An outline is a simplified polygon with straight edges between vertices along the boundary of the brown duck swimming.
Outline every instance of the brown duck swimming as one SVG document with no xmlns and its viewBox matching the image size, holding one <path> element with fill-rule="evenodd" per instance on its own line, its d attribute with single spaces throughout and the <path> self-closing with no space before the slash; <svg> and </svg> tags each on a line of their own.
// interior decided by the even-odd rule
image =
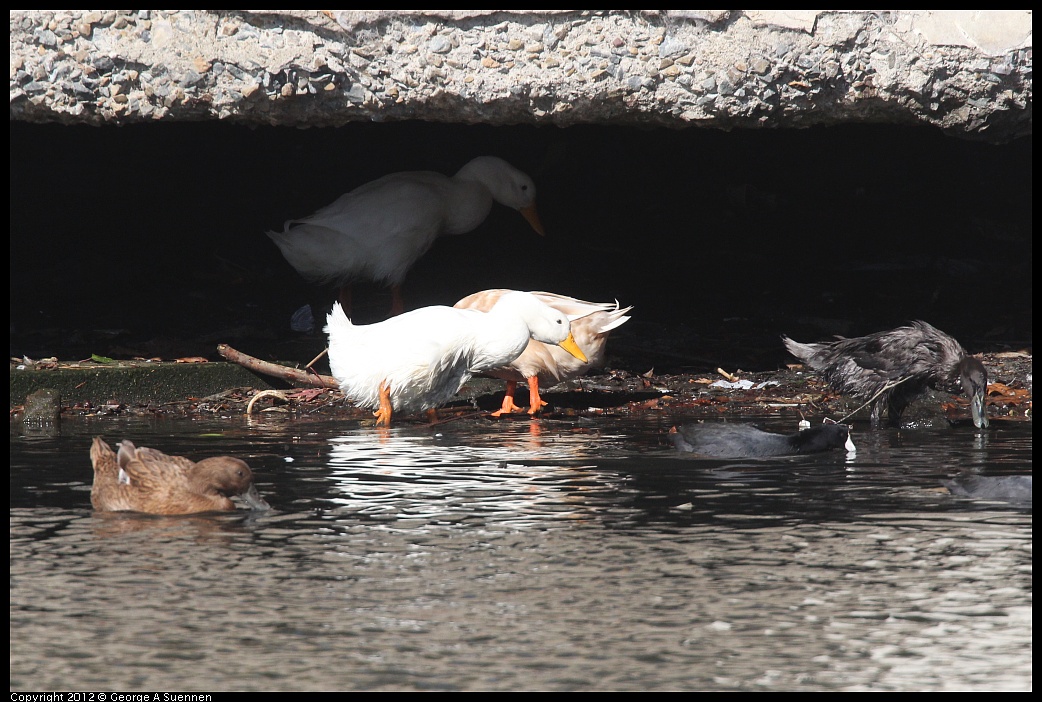
<svg viewBox="0 0 1042 702">
<path fill-rule="evenodd" d="M 953 393 L 963 392 L 968 396 L 974 425 L 980 429 L 989 426 L 984 403 L 988 379 L 986 370 L 981 361 L 969 355 L 954 338 L 923 321 L 913 321 L 909 325 L 856 338 L 838 337 L 836 341 L 817 343 L 799 343 L 783 335 L 782 339 L 788 351 L 821 376 L 836 391 L 871 403 L 871 423 L 873 427 L 880 426 L 884 409 L 890 426 L 899 426 L 902 413 L 927 387 Z"/>
<path fill-rule="evenodd" d="M 90 451 L 94 472 L 91 501 L 96 511 L 132 511 L 163 515 L 176 515 L 215 511 L 234 511 L 236 507 L 230 496 L 240 496 L 252 509 L 265 510 L 271 508 L 254 487 L 252 471 L 244 461 L 228 456 L 217 456 L 194 462 L 184 457 L 168 455 L 156 450 L 137 446 L 126 439 L 118 444 L 118 455 L 101 437 L 94 437 Z"/>
</svg>

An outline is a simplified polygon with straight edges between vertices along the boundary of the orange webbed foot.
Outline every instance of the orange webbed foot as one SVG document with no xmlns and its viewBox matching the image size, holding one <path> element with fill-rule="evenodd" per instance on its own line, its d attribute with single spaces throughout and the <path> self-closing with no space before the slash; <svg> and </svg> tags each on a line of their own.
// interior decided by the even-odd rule
<svg viewBox="0 0 1042 702">
<path fill-rule="evenodd" d="M 381 427 L 389 427 L 391 423 L 391 419 L 393 412 L 390 396 L 390 388 L 388 383 L 385 381 L 381 383 L 380 389 L 379 408 L 374 414 L 376 418 L 376 426 Z"/>
<path fill-rule="evenodd" d="M 539 382 L 537 376 L 528 378 L 530 401 L 530 406 L 527 414 L 534 415 L 549 403 L 542 400 L 539 393 Z"/>
<path fill-rule="evenodd" d="M 492 413 L 491 416 L 496 417 L 502 416 L 504 413 L 508 414 L 518 412 L 522 412 L 523 408 L 515 404 L 513 398 L 516 388 L 516 381 L 508 381 L 503 401 L 500 409 Z"/>
</svg>

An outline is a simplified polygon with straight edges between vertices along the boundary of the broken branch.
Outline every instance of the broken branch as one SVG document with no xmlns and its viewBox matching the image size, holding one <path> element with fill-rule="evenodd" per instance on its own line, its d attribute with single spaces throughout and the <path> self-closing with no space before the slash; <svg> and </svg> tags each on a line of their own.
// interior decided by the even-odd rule
<svg viewBox="0 0 1042 702">
<path fill-rule="evenodd" d="M 299 387 L 319 387 L 333 389 L 338 389 L 339 385 L 333 377 L 320 374 L 265 361 L 241 352 L 225 344 L 220 344 L 217 348 L 218 353 L 229 361 L 235 363 L 255 372 L 278 378 Z"/>
</svg>

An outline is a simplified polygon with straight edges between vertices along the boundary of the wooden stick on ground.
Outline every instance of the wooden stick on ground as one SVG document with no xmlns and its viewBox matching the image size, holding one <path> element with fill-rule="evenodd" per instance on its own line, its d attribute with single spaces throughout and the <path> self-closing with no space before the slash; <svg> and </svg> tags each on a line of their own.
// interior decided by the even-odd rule
<svg viewBox="0 0 1042 702">
<path fill-rule="evenodd" d="M 338 389 L 339 385 L 333 377 L 319 374 L 314 371 L 303 370 L 261 360 L 243 353 L 225 344 L 220 344 L 217 348 L 218 353 L 229 361 L 235 363 L 255 372 L 281 379 L 298 387 L 320 387 L 334 389 Z"/>
</svg>

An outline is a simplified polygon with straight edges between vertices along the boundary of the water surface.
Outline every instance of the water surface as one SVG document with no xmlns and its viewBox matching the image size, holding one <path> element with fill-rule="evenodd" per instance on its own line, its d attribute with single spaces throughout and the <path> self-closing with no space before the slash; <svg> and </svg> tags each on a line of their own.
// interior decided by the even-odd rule
<svg viewBox="0 0 1042 702">
<path fill-rule="evenodd" d="M 995 421 L 987 433 L 963 429 L 854 430 L 857 452 L 758 460 L 701 460 L 674 453 L 665 432 L 684 417 L 579 417 L 567 420 L 463 420 L 432 427 L 409 423 L 384 432 L 337 420 L 266 415 L 198 420 L 65 418 L 59 435 L 28 431 L 11 424 L 11 690 L 447 690 L 799 690 L 1031 690 L 1031 504 L 986 501 L 946 494 L 940 481 L 957 474 L 1008 475 L 1031 473 L 1031 425 Z M 96 434 L 193 457 L 232 454 L 248 460 L 273 511 L 180 517 L 92 513 L 89 439 Z M 792 432 L 789 421 L 771 420 L 761 427 Z"/>
</svg>

